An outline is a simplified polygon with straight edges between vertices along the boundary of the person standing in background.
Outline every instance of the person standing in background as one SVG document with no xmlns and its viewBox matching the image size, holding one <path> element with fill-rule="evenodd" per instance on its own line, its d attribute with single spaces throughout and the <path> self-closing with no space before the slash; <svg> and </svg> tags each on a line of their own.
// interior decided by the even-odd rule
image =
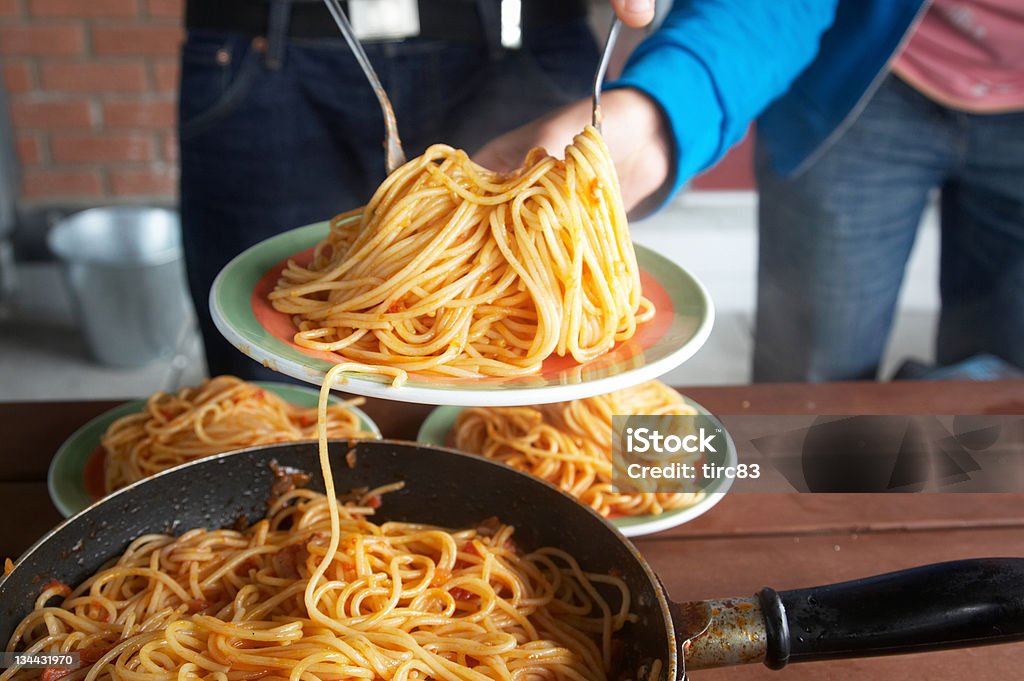
<svg viewBox="0 0 1024 681">
<path fill-rule="evenodd" d="M 325 219 L 365 203 L 384 176 L 383 121 L 375 95 L 321 0 L 188 0 L 186 10 L 187 39 L 183 47 L 179 121 L 181 172 L 181 215 L 189 285 L 198 316 L 210 374 L 228 373 L 251 379 L 273 374 L 231 347 L 214 328 L 207 300 L 215 276 L 228 261 L 246 248 L 277 233 Z M 342 3 L 360 33 L 359 17 L 379 5 L 378 30 L 360 38 L 393 103 L 405 149 L 411 158 L 436 141 L 473 150 L 492 137 L 587 94 L 599 55 L 586 18 L 586 0 L 522 0 L 520 46 L 508 49 L 517 36 L 502 36 L 501 0 L 350 0 Z"/>
<path fill-rule="evenodd" d="M 603 99 L 604 131 L 619 173 L 627 206 L 643 212 L 658 208 L 695 174 L 712 166 L 757 120 L 757 178 L 760 195 L 758 297 L 753 375 L 756 381 L 810 381 L 874 379 L 889 335 L 904 269 L 930 192 L 941 189 L 941 313 L 935 351 L 940 365 L 951 365 L 982 353 L 1024 368 L 1024 5 L 1016 0 L 873 0 L 745 2 L 738 0 L 676 0 L 663 25 L 634 52 L 617 82 Z M 489 143 L 474 159 L 498 170 L 510 168 L 522 150 L 538 145 L 560 150 L 589 118 L 589 101 L 582 100 Z"/>
</svg>

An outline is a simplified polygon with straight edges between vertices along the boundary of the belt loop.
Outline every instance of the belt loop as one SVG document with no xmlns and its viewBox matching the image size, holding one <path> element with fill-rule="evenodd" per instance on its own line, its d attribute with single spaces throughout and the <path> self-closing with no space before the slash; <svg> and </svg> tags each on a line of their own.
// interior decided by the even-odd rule
<svg viewBox="0 0 1024 681">
<path fill-rule="evenodd" d="M 496 61 L 503 56 L 505 51 L 502 41 L 501 30 L 501 0 L 476 0 L 477 9 L 483 26 L 484 34 L 491 58 Z"/>
<path fill-rule="evenodd" d="M 288 39 L 292 0 L 271 0 L 270 11 L 268 20 L 267 37 L 268 42 L 265 57 L 265 63 L 268 69 L 276 71 L 281 68 Z"/>
</svg>

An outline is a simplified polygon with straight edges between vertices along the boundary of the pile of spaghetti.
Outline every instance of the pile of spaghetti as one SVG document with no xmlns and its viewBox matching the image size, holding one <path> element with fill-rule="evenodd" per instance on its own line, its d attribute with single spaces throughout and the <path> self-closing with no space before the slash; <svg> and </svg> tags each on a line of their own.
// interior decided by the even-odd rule
<svg viewBox="0 0 1024 681">
<path fill-rule="evenodd" d="M 152 395 L 141 412 L 123 417 L 111 424 L 100 440 L 105 454 L 104 481 L 107 493 L 164 470 L 202 457 L 256 445 L 316 439 L 317 409 L 296 406 L 267 390 L 232 376 L 220 376 L 204 382 L 197 387 L 183 388 L 173 395 L 161 392 Z M 328 436 L 332 438 L 374 438 L 374 433 L 363 431 L 358 416 L 346 407 L 363 402 L 359 399 L 328 406 L 327 417 Z"/>
<path fill-rule="evenodd" d="M 347 370 L 390 375 L 399 386 L 410 370 L 460 377 L 511 376 L 536 373 L 549 355 L 569 356 L 582 363 L 610 350 L 616 342 L 633 337 L 638 324 L 653 316 L 653 306 L 641 294 L 639 271 L 628 229 L 615 170 L 601 135 L 588 126 L 566 150 L 564 162 L 535 149 L 527 157 L 522 170 L 503 176 L 473 164 L 464 151 L 437 144 L 390 175 L 364 208 L 336 217 L 307 268 L 290 261 L 269 298 L 275 310 L 292 315 L 298 330 L 293 339 L 300 347 L 337 353 Z"/>
<path fill-rule="evenodd" d="M 703 492 L 669 493 L 665 492 L 621 493 L 612 491 L 613 460 L 612 455 L 613 415 L 691 415 L 697 413 L 677 392 L 660 382 L 652 381 L 638 386 L 583 400 L 525 407 L 468 408 L 459 413 L 455 428 L 456 448 L 502 462 L 553 483 L 605 517 L 656 514 L 693 505 L 703 497 Z M 689 463 L 696 463 L 699 455 L 686 455 Z"/>
<path fill-rule="evenodd" d="M 610 675 L 613 633 L 630 620 L 630 592 L 620 576 L 585 573 L 570 555 L 552 547 L 521 554 L 512 541 L 513 529 L 499 522 L 461 531 L 392 522 L 377 525 L 367 520 L 384 489 L 370 490 L 349 505 L 338 502 L 328 457 L 326 419 L 328 387 L 341 367 L 329 371 L 320 396 L 318 438 L 326 495 L 299 488 L 287 491 L 271 503 L 267 517 L 244 530 L 192 530 L 178 537 L 154 533 L 136 538 L 127 551 L 74 589 L 54 581 L 44 586 L 33 611 L 16 627 L 8 651 L 80 652 L 83 666 L 64 677 L 67 681 L 121 679 L 133 681 L 287 679 L 359 679 L 472 681 L 526 679 L 601 681 Z M 36 678 L 40 671 L 13 667 L 0 674 L 0 681 Z M 43 681 L 56 681 L 62 670 L 44 670 Z"/>
</svg>

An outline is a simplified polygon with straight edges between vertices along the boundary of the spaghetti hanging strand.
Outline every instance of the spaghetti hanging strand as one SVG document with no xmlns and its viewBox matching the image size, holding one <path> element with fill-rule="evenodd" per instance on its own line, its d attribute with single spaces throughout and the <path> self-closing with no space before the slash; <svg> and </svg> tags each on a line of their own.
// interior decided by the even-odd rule
<svg viewBox="0 0 1024 681">
<path fill-rule="evenodd" d="M 298 328 L 293 341 L 301 347 L 336 353 L 349 371 L 388 375 L 399 386 L 411 371 L 466 377 L 523 375 L 538 372 L 544 359 L 556 354 L 587 362 L 634 335 L 639 324 L 653 316 L 653 305 L 642 296 L 639 273 L 613 164 L 601 135 L 588 126 L 567 149 L 563 162 L 534 149 L 518 172 L 504 176 L 475 165 L 463 151 L 437 144 L 390 175 L 364 208 L 334 218 L 329 236 L 316 247 L 312 262 L 306 268 L 290 261 L 269 298 L 275 310 L 292 315 Z"/>
</svg>

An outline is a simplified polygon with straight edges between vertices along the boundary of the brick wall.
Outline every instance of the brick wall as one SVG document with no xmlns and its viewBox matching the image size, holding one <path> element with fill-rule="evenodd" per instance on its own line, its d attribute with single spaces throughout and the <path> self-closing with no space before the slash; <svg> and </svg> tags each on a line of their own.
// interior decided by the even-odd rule
<svg viewBox="0 0 1024 681">
<path fill-rule="evenodd" d="M 69 204 L 94 204 L 143 200 L 172 202 L 176 191 L 176 142 L 174 138 L 179 45 L 182 38 L 181 19 L 183 0 L 0 0 L 0 56 L 22 172 L 22 205 Z"/>
</svg>

